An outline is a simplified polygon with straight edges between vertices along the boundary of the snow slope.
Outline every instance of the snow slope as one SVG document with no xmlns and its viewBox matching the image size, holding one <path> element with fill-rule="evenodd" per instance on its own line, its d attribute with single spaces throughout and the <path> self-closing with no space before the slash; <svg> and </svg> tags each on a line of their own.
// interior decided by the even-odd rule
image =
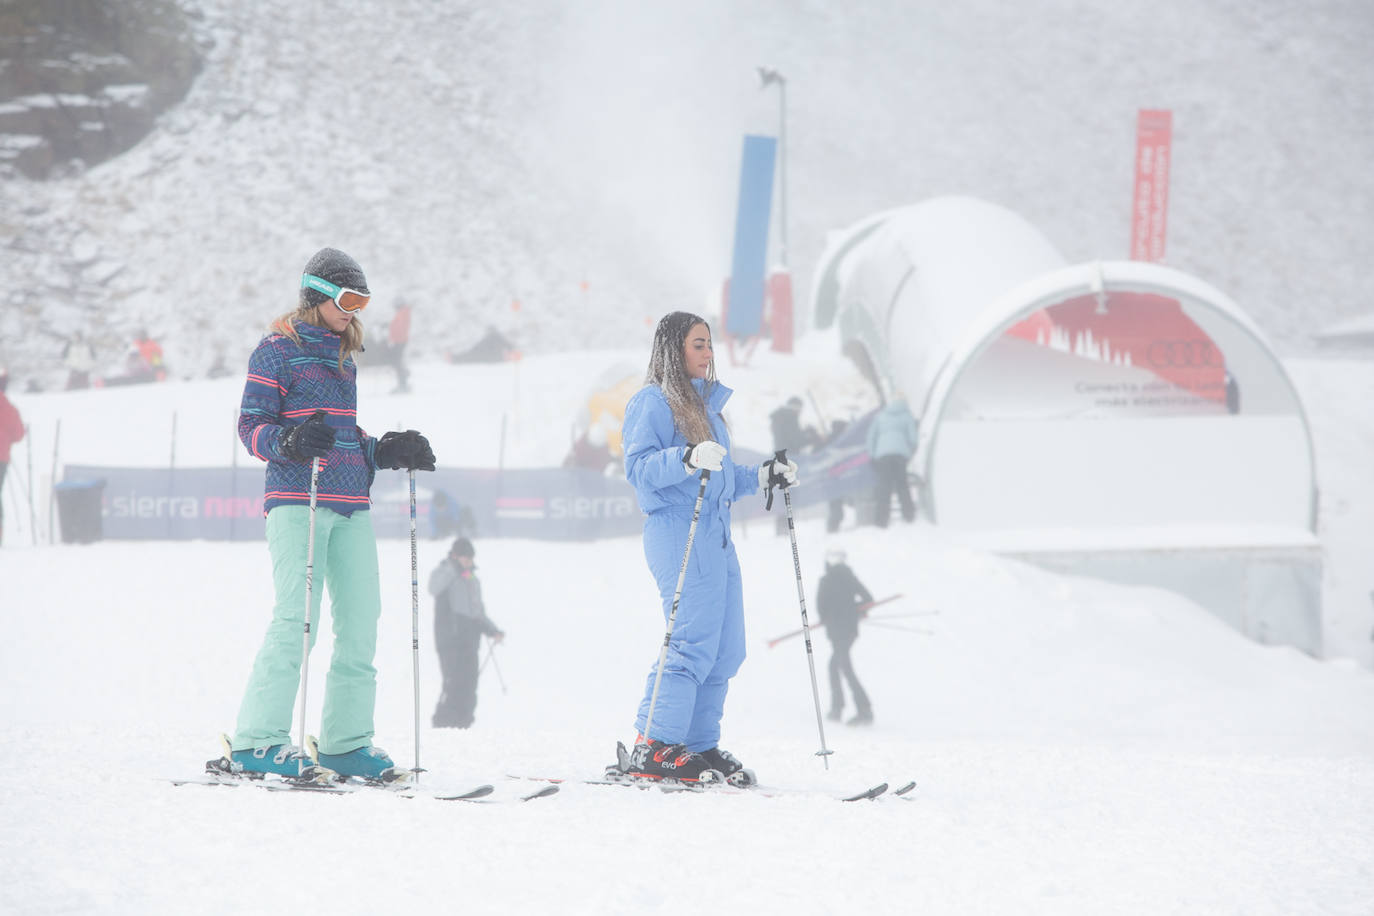
<svg viewBox="0 0 1374 916">
<path fill-rule="evenodd" d="M 917 779 L 916 798 L 846 806 L 823 798 L 686 796 L 577 785 L 530 805 L 482 806 L 370 794 L 338 798 L 171 786 L 163 777 L 196 773 L 232 720 L 272 600 L 264 544 L 103 542 L 87 546 L 30 546 L 26 530 L 8 528 L 0 565 L 7 638 L 0 645 L 0 724 L 30 764 L 0 768 L 0 911 L 22 913 L 524 912 L 623 913 L 712 908 L 722 912 L 1367 913 L 1374 879 L 1374 672 L 1248 642 L 1199 608 L 1167 592 L 1063 577 L 955 546 L 924 524 L 826 534 L 819 520 L 803 519 L 798 542 L 809 599 L 827 547 L 841 545 L 874 594 L 906 596 L 864 629 L 855 660 L 874 700 L 877 724 L 864 730 L 826 723 L 832 768 L 822 768 L 803 643 L 796 638 L 770 650 L 765 640 L 799 626 L 790 548 L 765 522 L 738 531 L 752 654 L 731 689 L 723 742 L 771 783 L 846 792 L 882 780 Z M 504 774 L 595 775 L 630 732 L 630 719 L 662 633 L 657 597 L 634 537 L 588 544 L 478 539 L 476 551 L 491 614 L 509 635 L 482 681 L 477 723 L 471 731 L 420 729 L 424 785 L 451 788 L 492 780 L 503 798 L 530 786 Z M 606 352 L 488 367 L 417 366 L 415 395 L 388 397 L 389 374 L 363 373 L 360 421 L 379 430 L 399 421 L 431 432 L 441 461 L 489 463 L 501 411 L 515 416 L 511 463 L 538 464 L 562 455 L 566 425 L 551 418 L 613 355 Z M 226 464 L 237 381 L 187 383 L 25 398 L 41 468 L 60 416 L 63 460 L 138 464 L 166 459 L 169 408 L 178 409 L 178 464 Z M 377 741 L 407 766 L 414 760 L 408 543 L 384 540 Z M 821 408 L 843 415 L 851 379 L 807 351 L 794 361 L 759 353 L 755 368 L 721 370 L 739 392 L 727 413 L 741 445 L 766 437 L 765 408 L 814 383 Z M 1354 406 L 1367 376 L 1312 363 L 1298 376 Z M 421 599 L 421 717 L 425 724 L 438 690 L 428 598 Z M 1353 481 L 1367 453 L 1360 439 L 1324 453 L 1323 471 Z M 310 726 L 317 724 L 330 637 L 326 626 L 311 661 Z M 448 545 L 424 540 L 418 554 L 423 578 Z M 491 394 L 490 404 L 449 394 L 470 387 Z M 142 435 L 108 435 L 112 415 Z M 13 483 L 6 488 L 7 520 L 15 513 Z"/>
</svg>

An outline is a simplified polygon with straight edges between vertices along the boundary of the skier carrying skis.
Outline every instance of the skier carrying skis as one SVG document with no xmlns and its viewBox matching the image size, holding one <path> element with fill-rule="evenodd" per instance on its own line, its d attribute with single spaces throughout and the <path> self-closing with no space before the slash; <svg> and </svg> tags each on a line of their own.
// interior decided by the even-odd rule
<svg viewBox="0 0 1374 916">
<path fill-rule="evenodd" d="M 302 764 L 302 749 L 289 743 L 293 701 L 300 686 L 309 542 L 313 537 L 314 563 L 320 572 L 312 586 L 310 646 L 315 639 L 324 583 L 329 587 L 335 646 L 326 682 L 319 742 L 319 764 L 342 775 L 385 779 L 394 762 L 373 744 L 376 670 L 373 666 L 381 601 L 376 543 L 371 521 L 369 492 L 377 468 L 434 470 L 435 457 L 426 438 L 413 430 L 371 438 L 356 423 L 356 366 L 352 354 L 360 349 L 364 332 L 358 316 L 371 298 L 363 272 L 355 260 L 339 250 L 324 247 L 307 262 L 301 281 L 297 308 L 274 321 L 251 356 L 237 426 L 246 449 L 267 463 L 265 492 L 266 532 L 274 572 L 275 598 L 273 616 L 249 678 L 231 744 L 231 760 L 247 771 L 295 776 Z M 319 458 L 317 510 L 311 510 L 312 460 Z"/>
<path fill-rule="evenodd" d="M 797 481 L 795 462 L 740 466 L 731 461 L 729 432 L 721 412 L 732 391 L 716 380 L 710 329 L 704 320 L 683 311 L 665 315 L 657 325 L 645 386 L 628 401 L 622 429 L 626 474 L 644 514 L 643 542 L 646 559 L 660 593 L 665 622 L 670 616 L 703 471 L 710 471 L 655 702 L 653 694 L 659 666 L 649 672 L 636 720 L 639 736 L 629 757 L 631 775 L 695 782 L 709 769 L 728 777 L 744 768 L 734 756 L 719 748 L 720 724 L 728 683 L 745 658 L 743 606 L 740 568 L 730 530 L 730 506 L 739 496 L 752 494 L 771 482 L 792 485 Z M 645 734 L 651 701 L 654 705 L 651 734 Z"/>
<path fill-rule="evenodd" d="M 828 717 L 832 722 L 841 720 L 844 703 L 842 677 L 848 681 L 857 713 L 847 724 L 852 725 L 872 724 L 873 718 L 870 701 L 855 673 L 849 651 L 857 638 L 861 607 L 873 603 L 872 596 L 847 564 L 844 550 L 832 549 L 826 554 L 826 570 L 819 582 L 817 592 L 817 605 L 826 634 L 832 645 L 832 653 L 829 665 L 829 676 L 832 701 Z"/>
<path fill-rule="evenodd" d="M 467 728 L 473 724 L 477 697 L 480 639 L 485 633 L 495 644 L 501 642 L 505 634 L 487 617 L 474 562 L 475 549 L 467 537 L 459 537 L 453 544 L 447 557 L 431 574 L 427 589 L 435 598 L 435 634 L 443 680 L 442 692 L 432 719 L 433 726 Z"/>
</svg>

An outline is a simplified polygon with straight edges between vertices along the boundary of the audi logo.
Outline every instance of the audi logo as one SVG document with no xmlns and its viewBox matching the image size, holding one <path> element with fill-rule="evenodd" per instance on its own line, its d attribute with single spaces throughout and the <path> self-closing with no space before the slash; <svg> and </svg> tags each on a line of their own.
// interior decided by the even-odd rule
<svg viewBox="0 0 1374 916">
<path fill-rule="evenodd" d="M 1209 340 L 1156 340 L 1149 345 L 1146 356 L 1151 366 L 1158 368 L 1224 368 L 1224 357 L 1216 346 Z"/>
</svg>

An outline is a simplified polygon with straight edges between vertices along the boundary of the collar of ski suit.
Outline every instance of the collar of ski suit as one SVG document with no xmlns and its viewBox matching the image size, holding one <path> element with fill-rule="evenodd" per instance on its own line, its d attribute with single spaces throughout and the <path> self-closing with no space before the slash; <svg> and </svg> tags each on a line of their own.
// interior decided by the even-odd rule
<svg viewBox="0 0 1374 916">
<path fill-rule="evenodd" d="M 710 384 L 709 391 L 707 387 L 707 381 L 699 378 L 694 378 L 690 381 L 698 394 L 702 396 L 710 412 L 718 413 L 723 410 L 725 404 L 733 393 L 733 389 L 729 388 L 718 381 Z"/>
</svg>

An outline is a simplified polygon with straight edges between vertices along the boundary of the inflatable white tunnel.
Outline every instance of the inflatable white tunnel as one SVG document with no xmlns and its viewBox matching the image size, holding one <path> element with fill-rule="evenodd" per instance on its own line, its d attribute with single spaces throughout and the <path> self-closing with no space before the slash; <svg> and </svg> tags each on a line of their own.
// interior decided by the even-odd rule
<svg viewBox="0 0 1374 916">
<path fill-rule="evenodd" d="M 1071 267 L 1035 227 L 1006 209 L 973 198 L 945 197 L 875 215 L 833 236 L 818 271 L 812 306 L 817 328 L 838 322 L 844 347 L 886 395 L 901 392 L 921 421 L 921 442 L 913 467 L 922 479 L 922 514 L 982 545 L 1085 572 L 1103 566 L 1107 552 L 1112 566 L 1141 567 L 1137 572 L 1110 577 L 1161 584 L 1172 577 L 1195 580 L 1191 593 L 1269 588 L 1255 581 L 1254 550 L 1279 559 L 1307 607 L 1297 618 L 1278 607 L 1257 616 L 1253 607 L 1213 608 L 1255 638 L 1320 650 L 1320 560 L 1316 537 L 1317 496 L 1314 454 L 1306 413 L 1282 364 L 1254 322 L 1229 298 L 1201 280 L 1160 265 L 1140 262 L 1092 262 Z M 1228 557 L 1247 580 L 1239 585 L 1206 580 L 1217 564 L 1197 566 L 1199 551 Z M 1188 550 L 1190 571 L 1176 575 L 1161 567 L 1159 556 Z"/>
</svg>

